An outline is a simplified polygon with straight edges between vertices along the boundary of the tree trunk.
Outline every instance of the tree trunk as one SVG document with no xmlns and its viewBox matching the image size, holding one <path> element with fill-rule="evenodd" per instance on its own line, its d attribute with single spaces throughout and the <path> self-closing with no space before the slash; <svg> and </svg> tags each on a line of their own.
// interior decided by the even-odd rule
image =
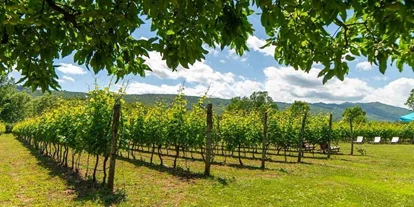
<svg viewBox="0 0 414 207">
<path fill-rule="evenodd" d="M 69 147 L 66 146 L 65 149 L 66 153 L 65 158 L 65 167 L 68 167 L 68 160 L 69 154 L 68 156 L 69 152 Z"/>
<path fill-rule="evenodd" d="M 76 161 L 77 160 L 76 162 L 75 171 L 77 173 L 79 173 L 80 164 L 80 160 L 82 151 L 81 150 L 78 154 Z"/>
<path fill-rule="evenodd" d="M 241 146 L 239 143 L 238 148 L 238 157 L 240 165 L 243 166 L 243 163 L 241 159 Z"/>
<path fill-rule="evenodd" d="M 99 161 L 99 155 L 96 155 L 96 161 L 95 166 L 93 172 L 93 177 L 92 179 L 95 183 L 96 181 L 96 174 Z"/>
<path fill-rule="evenodd" d="M 74 150 L 72 150 L 71 161 L 71 169 L 74 170 L 75 168 L 75 156 L 76 154 Z"/>
<path fill-rule="evenodd" d="M 161 144 L 159 145 L 158 146 L 158 155 L 160 160 L 160 164 L 162 167 L 163 163 L 163 161 L 161 153 L 162 154 L 161 150 L 162 146 Z"/>
<path fill-rule="evenodd" d="M 203 151 L 203 147 L 201 146 L 200 145 L 200 150 L 202 151 L 200 151 L 202 158 L 202 160 L 205 161 L 205 159 Z"/>
<path fill-rule="evenodd" d="M 179 154 L 179 147 L 177 144 L 175 147 L 176 153 L 175 160 L 174 158 L 173 168 L 176 168 L 177 158 L 178 160 Z"/>
<path fill-rule="evenodd" d="M 127 158 L 130 159 L 131 149 L 131 145 L 129 141 L 128 148 Z"/>
<path fill-rule="evenodd" d="M 103 165 L 103 174 L 104 172 L 103 181 L 103 185 L 105 185 L 106 181 L 107 174 L 106 171 L 106 166 L 109 156 L 105 156 L 104 158 Z"/>
<path fill-rule="evenodd" d="M 57 155 L 56 160 L 58 162 L 60 162 L 60 144 L 57 144 L 57 153 L 56 157 Z"/>
<path fill-rule="evenodd" d="M 152 148 L 150 160 L 151 165 L 153 162 L 153 157 L 155 150 L 155 146 L 153 143 Z"/>
<path fill-rule="evenodd" d="M 134 154 L 135 146 L 135 142 L 133 142 L 132 147 L 131 154 L 134 160 L 136 159 L 136 158 Z"/>
</svg>

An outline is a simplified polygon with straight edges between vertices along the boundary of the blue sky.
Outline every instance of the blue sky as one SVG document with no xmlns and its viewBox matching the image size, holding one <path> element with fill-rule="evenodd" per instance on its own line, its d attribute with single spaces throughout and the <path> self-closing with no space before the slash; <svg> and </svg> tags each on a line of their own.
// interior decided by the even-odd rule
<svg viewBox="0 0 414 207">
<path fill-rule="evenodd" d="M 255 29 L 254 35 L 250 37 L 247 43 L 250 49 L 248 53 L 240 57 L 227 48 L 223 50 L 208 48 L 209 52 L 204 61 L 195 63 L 190 69 L 179 68 L 177 72 L 172 72 L 161 59 L 158 53 L 150 52 L 150 59 L 146 60 L 154 72 L 148 72 L 146 78 L 130 75 L 113 86 L 114 91 L 124 83 L 128 83 L 126 91 L 131 94 L 159 93 L 168 94 L 176 94 L 180 85 L 185 81 L 185 87 L 184 94 L 202 96 L 208 89 L 208 97 L 230 98 L 236 96 L 248 96 L 254 91 L 261 91 L 266 90 L 275 101 L 288 102 L 299 100 L 310 102 L 340 103 L 345 102 L 380 102 L 403 107 L 409 93 L 414 87 L 414 72 L 408 65 L 401 74 L 394 66 L 389 66 L 384 76 L 380 73 L 377 66 L 369 64 L 364 57 L 358 57 L 353 61 L 348 63 L 350 67 L 350 71 L 344 82 L 334 78 L 323 86 L 321 78 L 317 78 L 318 71 L 323 67 L 315 63 L 310 73 L 295 70 L 289 66 L 279 65 L 273 57 L 273 48 L 260 49 L 264 44 L 267 37 L 260 23 L 259 15 L 252 15 L 250 20 Z M 108 86 L 112 79 L 104 72 L 95 75 L 85 67 L 74 64 L 72 55 L 55 62 L 61 65 L 57 72 L 62 90 L 86 92 L 93 87 L 95 80 L 103 87 Z M 149 29 L 150 24 L 147 23 L 133 34 L 135 38 L 149 38 L 155 35 Z M 18 78 L 19 74 L 14 71 L 10 75 Z"/>
</svg>

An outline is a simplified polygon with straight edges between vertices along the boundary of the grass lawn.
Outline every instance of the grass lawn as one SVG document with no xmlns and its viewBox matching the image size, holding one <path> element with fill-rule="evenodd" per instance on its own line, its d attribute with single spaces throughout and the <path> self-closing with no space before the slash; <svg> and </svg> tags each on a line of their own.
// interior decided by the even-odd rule
<svg viewBox="0 0 414 207">
<path fill-rule="evenodd" d="M 341 150 L 345 155 L 333 155 L 330 160 L 324 159 L 322 154 L 313 159 L 311 154 L 305 154 L 304 164 L 293 164 L 273 162 L 267 164 L 267 171 L 258 170 L 261 161 L 243 160 L 246 168 L 235 167 L 239 160 L 229 159 L 226 165 L 212 165 L 212 177 L 205 178 L 197 175 L 203 172 L 204 166 L 201 161 L 179 161 L 180 170 L 171 170 L 172 160 L 165 160 L 166 167 L 148 163 L 148 159 L 143 161 L 123 159 L 117 161 L 116 178 L 116 186 L 119 190 L 117 194 L 113 195 L 107 193 L 90 181 L 57 166 L 53 161 L 40 155 L 33 149 L 24 145 L 11 135 L 0 135 L 0 206 L 142 206 L 414 206 L 414 145 L 355 145 L 366 149 L 367 155 L 362 157 L 357 151 L 355 156 L 347 156 L 350 147 L 348 143 L 340 143 Z M 192 173 L 184 171 L 188 167 Z M 289 162 L 297 159 L 289 158 Z M 285 159 L 280 157 L 280 161 Z"/>
</svg>

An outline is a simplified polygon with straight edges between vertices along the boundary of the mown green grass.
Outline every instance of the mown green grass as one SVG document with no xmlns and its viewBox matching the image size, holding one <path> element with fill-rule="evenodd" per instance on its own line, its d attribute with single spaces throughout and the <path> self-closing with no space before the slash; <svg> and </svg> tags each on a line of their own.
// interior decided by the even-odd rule
<svg viewBox="0 0 414 207">
<path fill-rule="evenodd" d="M 263 171 L 259 169 L 260 161 L 244 160 L 246 167 L 242 168 L 231 165 L 239 162 L 235 159 L 229 159 L 226 165 L 212 165 L 212 177 L 201 177 L 204 167 L 203 162 L 179 160 L 180 170 L 171 170 L 172 161 L 169 157 L 164 166 L 158 166 L 158 159 L 154 159 L 156 164 L 149 164 L 146 156 L 144 161 L 123 159 L 117 161 L 116 182 L 118 193 L 114 195 L 108 193 L 98 186 L 59 167 L 49 159 L 42 156 L 32 149 L 27 147 L 10 135 L 1 135 L 0 140 L 0 206 L 149 206 L 414 206 L 414 145 L 356 145 L 366 149 L 367 155 L 362 157 L 357 151 L 355 156 L 348 155 L 350 143 L 340 143 L 343 155 L 333 155 L 330 160 L 323 159 L 324 155 L 315 155 L 318 159 L 312 158 L 312 154 L 306 154 L 303 164 L 267 163 L 267 169 Z M 282 162 L 283 157 L 272 157 Z M 296 161 L 295 157 L 290 157 L 288 161 Z M 217 156 L 218 161 L 223 159 Z M 187 166 L 191 172 L 186 171 Z"/>
</svg>

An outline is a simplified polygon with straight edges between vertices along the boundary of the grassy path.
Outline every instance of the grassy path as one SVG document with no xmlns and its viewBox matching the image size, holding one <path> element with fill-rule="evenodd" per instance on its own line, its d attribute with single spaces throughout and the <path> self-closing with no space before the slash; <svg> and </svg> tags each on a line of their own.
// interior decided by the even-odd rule
<svg viewBox="0 0 414 207">
<path fill-rule="evenodd" d="M 245 164 L 252 167 L 240 168 L 227 165 L 212 165 L 212 178 L 201 178 L 196 175 L 203 171 L 203 163 L 191 161 L 186 163 L 181 160 L 178 164 L 185 169 L 186 164 L 195 174 L 190 174 L 180 171 L 172 170 L 168 167 L 148 164 L 148 160 L 144 161 L 123 159 L 117 161 L 116 187 L 122 190 L 124 196 L 116 197 L 109 195 L 98 188 L 92 183 L 72 173 L 68 173 L 50 160 L 41 156 L 35 151 L 28 148 L 10 135 L 1 135 L 0 140 L 0 206 L 158 206 L 414 206 L 414 145 L 359 145 L 367 150 L 367 156 L 334 155 L 331 160 L 304 158 L 305 164 L 268 163 L 268 170 L 262 171 L 254 167 L 261 165 L 259 161 L 244 160 Z M 348 144 L 341 144 L 341 149 L 346 152 L 349 148 Z M 171 166 L 173 161 L 166 161 L 166 166 Z M 228 160 L 234 164 L 239 161 L 235 160 Z"/>
<path fill-rule="evenodd" d="M 2 135 L 0 138 L 0 206 L 40 206 L 46 204 L 52 206 L 70 206 L 71 202 L 74 197 L 69 188 L 65 185 L 65 181 L 56 176 L 51 174 L 51 171 L 39 164 L 39 160 L 26 148 L 18 141 L 10 135 Z"/>
</svg>

